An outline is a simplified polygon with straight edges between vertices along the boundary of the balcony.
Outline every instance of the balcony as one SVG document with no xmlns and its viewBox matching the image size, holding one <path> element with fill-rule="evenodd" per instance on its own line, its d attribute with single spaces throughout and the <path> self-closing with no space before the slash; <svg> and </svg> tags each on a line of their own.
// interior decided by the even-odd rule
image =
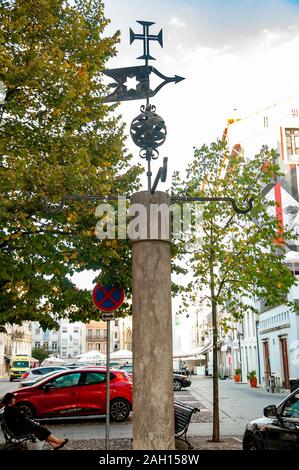
<svg viewBox="0 0 299 470">
<path fill-rule="evenodd" d="M 86 341 L 89 342 L 106 342 L 106 336 L 105 338 L 101 337 L 102 338 L 91 337 L 86 336 Z"/>
<path fill-rule="evenodd" d="M 13 332 L 11 335 L 11 339 L 13 340 L 14 339 L 24 339 L 25 335 L 25 333 L 20 331 L 15 331 L 17 332 Z"/>
</svg>

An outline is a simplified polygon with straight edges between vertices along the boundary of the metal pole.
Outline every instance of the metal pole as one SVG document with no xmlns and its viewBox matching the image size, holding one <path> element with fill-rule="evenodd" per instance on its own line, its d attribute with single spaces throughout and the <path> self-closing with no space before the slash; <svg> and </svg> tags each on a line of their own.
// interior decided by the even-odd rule
<svg viewBox="0 0 299 470">
<path fill-rule="evenodd" d="M 148 180 L 148 190 L 150 193 L 151 189 L 151 178 L 152 174 L 151 169 L 151 156 L 149 156 L 148 158 L 147 156 L 148 166 L 147 176 Z"/>
<path fill-rule="evenodd" d="M 261 376 L 260 359 L 259 343 L 259 339 L 258 328 L 259 320 L 256 320 L 255 325 L 256 323 L 256 334 L 257 346 L 257 350 L 258 368 L 258 372 L 259 384 L 261 384 Z"/>
<path fill-rule="evenodd" d="M 107 329 L 106 350 L 106 444 L 105 449 L 109 451 L 109 447 L 110 415 L 110 320 L 108 320 L 107 323 Z"/>
<path fill-rule="evenodd" d="M 239 344 L 240 360 L 240 368 L 241 372 L 240 374 L 241 378 L 241 382 L 243 382 L 242 366 L 242 356 L 241 343 L 240 339 L 241 335 L 239 331 L 238 334 Z"/>
</svg>

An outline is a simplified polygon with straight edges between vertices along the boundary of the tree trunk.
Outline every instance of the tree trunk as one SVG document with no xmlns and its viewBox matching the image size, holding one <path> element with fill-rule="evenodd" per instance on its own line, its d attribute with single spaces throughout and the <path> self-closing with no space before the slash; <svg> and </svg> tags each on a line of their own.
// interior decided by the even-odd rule
<svg viewBox="0 0 299 470">
<path fill-rule="evenodd" d="M 215 297 L 215 277 L 213 265 L 214 255 L 213 248 L 211 252 L 209 264 L 210 274 L 210 289 L 212 309 L 213 349 L 213 431 L 212 442 L 219 442 L 220 438 L 219 411 L 219 401 L 218 378 L 218 367 L 217 346 L 218 338 L 217 315 L 217 301 Z M 212 239 L 212 231 L 211 233 L 211 241 Z"/>
<path fill-rule="evenodd" d="M 212 442 L 219 442 L 220 438 L 219 412 L 219 401 L 218 378 L 218 368 L 217 345 L 218 336 L 217 319 L 217 304 L 214 299 L 212 302 L 212 315 L 213 337 L 213 433 Z"/>
</svg>

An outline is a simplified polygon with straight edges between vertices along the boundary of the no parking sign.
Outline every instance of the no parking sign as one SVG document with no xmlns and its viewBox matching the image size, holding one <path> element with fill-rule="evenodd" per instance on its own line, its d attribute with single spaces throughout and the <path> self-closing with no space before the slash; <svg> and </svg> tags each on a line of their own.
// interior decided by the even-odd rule
<svg viewBox="0 0 299 470">
<path fill-rule="evenodd" d="M 118 309 L 122 305 L 125 296 L 123 288 L 114 286 L 108 285 L 103 286 L 97 283 L 93 290 L 92 297 L 94 305 L 100 310 L 104 312 L 111 312 Z"/>
</svg>

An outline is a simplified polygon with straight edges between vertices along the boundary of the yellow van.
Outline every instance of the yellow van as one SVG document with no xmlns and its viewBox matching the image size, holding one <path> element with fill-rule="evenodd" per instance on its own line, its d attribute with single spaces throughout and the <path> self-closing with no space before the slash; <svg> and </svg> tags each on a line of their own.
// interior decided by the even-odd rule
<svg viewBox="0 0 299 470">
<path fill-rule="evenodd" d="M 12 357 L 10 371 L 10 382 L 11 382 L 15 379 L 20 379 L 24 373 L 30 370 L 30 359 L 28 355 L 16 355 Z"/>
</svg>

